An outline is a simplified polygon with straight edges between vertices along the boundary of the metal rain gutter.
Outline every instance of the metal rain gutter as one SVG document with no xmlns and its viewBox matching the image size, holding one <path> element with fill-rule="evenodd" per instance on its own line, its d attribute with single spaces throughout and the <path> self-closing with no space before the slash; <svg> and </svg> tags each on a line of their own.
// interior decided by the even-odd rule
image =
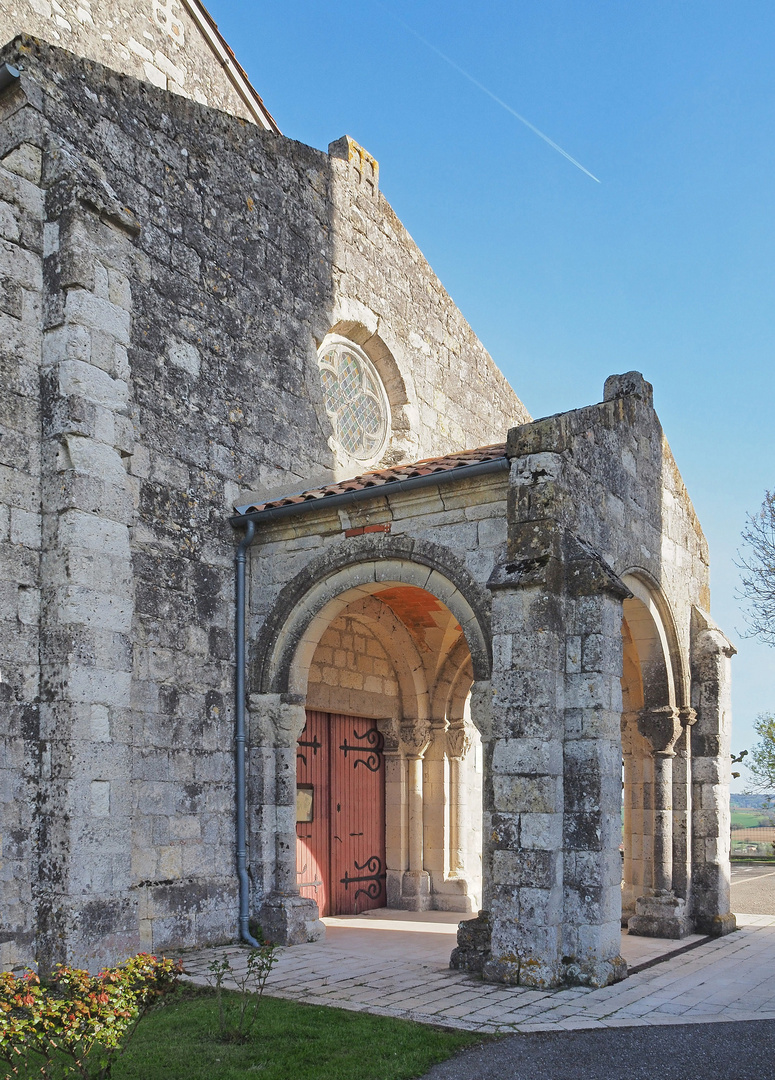
<svg viewBox="0 0 775 1080">
<path fill-rule="evenodd" d="M 317 509 L 338 508 L 362 501 L 387 497 L 395 493 L 410 491 L 509 470 L 509 459 L 505 456 L 485 461 L 398 480 L 390 481 L 381 484 L 311 499 L 301 502 L 238 514 L 229 520 L 234 528 L 244 527 L 246 522 L 253 522 L 257 525 L 270 523 Z"/>
<path fill-rule="evenodd" d="M 236 811 L 236 857 L 239 892 L 239 939 L 254 947 L 260 947 L 260 943 L 251 936 L 249 929 L 249 880 L 247 871 L 246 814 L 246 714 L 245 707 L 246 685 L 246 633 L 245 629 L 246 565 L 247 550 L 255 537 L 255 522 L 247 521 L 244 535 L 235 553 L 236 600 L 235 623 L 236 652 L 235 721 L 235 789 Z"/>
</svg>

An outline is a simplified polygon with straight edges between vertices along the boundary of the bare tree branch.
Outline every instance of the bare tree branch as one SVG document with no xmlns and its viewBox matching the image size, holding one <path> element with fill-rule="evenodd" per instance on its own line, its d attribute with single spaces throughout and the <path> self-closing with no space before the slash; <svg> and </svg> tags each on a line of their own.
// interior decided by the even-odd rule
<svg viewBox="0 0 775 1080">
<path fill-rule="evenodd" d="M 746 601 L 745 615 L 751 635 L 759 636 L 769 644 L 775 645 L 775 491 L 767 491 L 760 510 L 755 514 L 749 515 L 742 536 L 745 547 L 738 555 L 737 565 L 741 572 L 741 598 Z"/>
</svg>

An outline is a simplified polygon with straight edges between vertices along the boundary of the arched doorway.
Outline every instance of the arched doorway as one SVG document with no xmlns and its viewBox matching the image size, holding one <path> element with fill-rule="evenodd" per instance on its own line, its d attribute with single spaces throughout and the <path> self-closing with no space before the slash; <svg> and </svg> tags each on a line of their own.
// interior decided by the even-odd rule
<svg viewBox="0 0 775 1080">
<path fill-rule="evenodd" d="M 276 817 L 293 827 L 293 884 L 302 901 L 315 901 L 324 914 L 352 914 L 380 905 L 412 910 L 444 910 L 470 913 L 479 909 L 482 894 L 481 815 L 483 755 L 470 703 L 473 680 L 489 662 L 487 639 L 472 606 L 455 582 L 438 570 L 403 559 L 385 559 L 377 563 L 347 565 L 315 582 L 298 596 L 284 623 L 277 619 L 273 639 L 264 643 L 259 677 L 271 692 L 251 695 L 251 714 L 281 711 L 291 720 L 273 726 L 282 784 L 275 783 L 275 794 L 285 799 L 285 807 L 276 806 Z M 290 828 L 275 850 L 276 872 L 267 892 L 290 895 Z M 291 763 L 288 751 L 293 753 L 294 792 L 287 790 Z M 279 748 L 279 728 L 288 740 Z"/>
<path fill-rule="evenodd" d="M 306 699 L 307 721 L 297 753 L 297 779 L 302 807 L 297 825 L 297 871 L 301 893 L 317 901 L 322 914 L 353 914 L 377 906 L 474 911 L 481 898 L 481 754 L 476 752 L 479 740 L 465 708 L 473 678 L 470 654 L 458 618 L 433 594 L 414 585 L 386 581 L 367 597 L 355 592 L 322 633 L 309 665 Z"/>
<path fill-rule="evenodd" d="M 688 775 L 688 729 L 694 712 L 685 705 L 685 691 L 671 619 L 656 590 L 636 575 L 628 575 L 623 578 L 634 595 L 623 601 L 622 747 L 623 759 L 623 840 L 622 923 L 631 933 L 649 936 L 680 937 L 692 931 L 686 906 L 688 885 L 690 798 Z"/>
</svg>

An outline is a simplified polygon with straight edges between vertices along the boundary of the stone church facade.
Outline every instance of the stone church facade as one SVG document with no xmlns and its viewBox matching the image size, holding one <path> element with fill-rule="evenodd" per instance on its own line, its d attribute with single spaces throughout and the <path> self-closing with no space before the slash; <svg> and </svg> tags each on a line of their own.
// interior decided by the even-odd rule
<svg viewBox="0 0 775 1080">
<path fill-rule="evenodd" d="M 63 960 L 94 966 L 142 949 L 155 952 L 250 937 L 254 924 L 286 944 L 320 935 L 319 912 L 378 905 L 462 912 L 454 963 L 495 980 L 529 985 L 602 984 L 623 977 L 619 931 L 670 936 L 729 931 L 729 643 L 709 618 L 708 549 L 640 375 L 611 376 L 600 404 L 533 422 L 380 193 L 378 162 L 346 136 L 322 152 L 284 138 L 201 5 L 187 0 L 113 6 L 13 0 L 0 20 L 0 212 L 0 493 L 0 702 L 0 958 L 5 965 Z M 349 868 L 333 870 L 341 805 L 348 803 Z M 339 765 L 314 773 L 327 745 Z"/>
</svg>

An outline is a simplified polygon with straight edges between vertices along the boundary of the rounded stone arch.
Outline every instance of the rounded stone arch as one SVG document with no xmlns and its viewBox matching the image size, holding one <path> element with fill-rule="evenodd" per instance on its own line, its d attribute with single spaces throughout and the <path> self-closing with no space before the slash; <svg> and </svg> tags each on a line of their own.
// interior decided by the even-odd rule
<svg viewBox="0 0 775 1080">
<path fill-rule="evenodd" d="M 371 596 L 368 601 L 365 597 L 360 605 L 350 606 L 346 609 L 348 616 L 358 623 L 382 645 L 394 672 L 401 692 L 402 715 L 420 720 L 426 720 L 429 716 L 429 693 L 424 669 L 414 640 L 402 622 L 389 607 L 383 604 L 379 605 L 382 610 L 376 615 L 366 609 L 369 602 L 378 603 L 378 596 Z M 322 613 L 325 618 L 325 608 Z"/>
<path fill-rule="evenodd" d="M 280 591 L 258 634 L 252 649 L 251 688 L 256 693 L 298 694 L 298 661 L 310 660 L 323 632 L 333 619 L 359 596 L 366 597 L 376 594 L 390 583 L 413 585 L 432 594 L 457 618 L 468 646 L 475 681 L 490 680 L 492 665 L 489 593 L 447 548 L 408 537 L 372 536 L 352 538 L 316 557 Z"/>
<path fill-rule="evenodd" d="M 689 705 L 689 681 L 671 608 L 658 583 L 643 568 L 632 568 L 619 576 L 633 595 L 623 602 L 623 614 L 639 659 L 643 706 L 654 707 L 669 705 L 680 707 Z"/>
<path fill-rule="evenodd" d="M 462 720 L 465 702 L 470 692 L 474 679 L 469 653 L 465 639 L 461 638 L 448 653 L 434 688 L 431 710 L 433 717 Z"/>
<path fill-rule="evenodd" d="M 375 367 L 387 394 L 391 411 L 391 431 L 387 449 L 383 459 L 387 464 L 417 458 L 419 447 L 419 414 L 417 397 L 411 373 L 412 366 L 405 356 L 403 347 L 375 312 L 358 301 L 341 297 L 331 317 L 331 324 L 323 337 L 315 342 L 319 351 L 328 337 L 336 336 L 347 339 L 359 347 Z"/>
</svg>

